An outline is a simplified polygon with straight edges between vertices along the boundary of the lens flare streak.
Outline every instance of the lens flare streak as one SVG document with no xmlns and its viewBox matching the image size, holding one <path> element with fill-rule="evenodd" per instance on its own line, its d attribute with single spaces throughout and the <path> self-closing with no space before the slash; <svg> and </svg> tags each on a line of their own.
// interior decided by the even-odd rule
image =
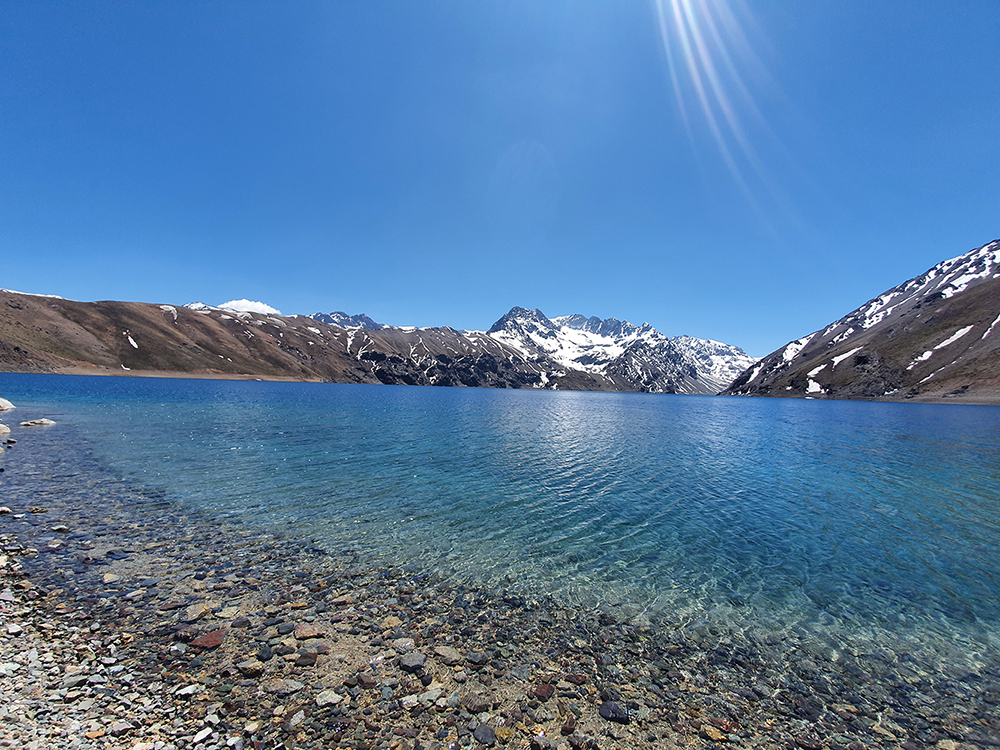
<svg viewBox="0 0 1000 750">
<path fill-rule="evenodd" d="M 751 191 L 740 162 L 745 161 L 759 178 L 765 178 L 765 170 L 738 115 L 735 97 L 730 92 L 737 94 L 740 102 L 759 120 L 763 119 L 735 60 L 734 52 L 739 51 L 754 67 L 759 67 L 737 18 L 725 0 L 653 0 L 672 85 L 681 117 L 690 138 L 694 140 L 694 124 L 686 100 L 691 89 L 707 127 L 725 164 L 739 187 L 750 197 Z"/>
</svg>

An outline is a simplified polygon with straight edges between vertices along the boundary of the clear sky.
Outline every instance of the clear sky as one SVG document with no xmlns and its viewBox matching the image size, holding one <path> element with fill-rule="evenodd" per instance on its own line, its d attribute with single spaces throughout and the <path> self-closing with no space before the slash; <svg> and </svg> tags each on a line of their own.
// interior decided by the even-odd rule
<svg viewBox="0 0 1000 750">
<path fill-rule="evenodd" d="M 0 2 L 0 287 L 85 300 L 114 299 L 176 304 L 258 299 L 288 314 L 341 310 L 396 324 L 485 329 L 515 304 L 556 316 L 570 312 L 648 322 L 667 335 L 687 334 L 736 344 L 758 357 L 824 325 L 899 282 L 1000 236 L 1000 3 L 995 0 L 740 2 L 733 0 L 362 2 Z"/>
</svg>

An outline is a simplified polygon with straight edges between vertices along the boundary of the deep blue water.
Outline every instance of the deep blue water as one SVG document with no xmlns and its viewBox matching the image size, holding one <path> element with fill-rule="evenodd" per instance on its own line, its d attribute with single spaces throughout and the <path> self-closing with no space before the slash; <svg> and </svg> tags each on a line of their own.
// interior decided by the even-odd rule
<svg viewBox="0 0 1000 750">
<path fill-rule="evenodd" d="M 182 507 L 232 517 L 392 564 L 403 564 L 480 586 L 555 596 L 582 606 L 611 606 L 634 620 L 690 625 L 706 622 L 726 630 L 816 642 L 830 650 L 905 649 L 933 670 L 960 660 L 997 663 L 1000 637 L 1000 409 L 992 407 L 373 386 L 50 376 L 0 375 L 0 394 L 19 406 L 6 423 L 46 415 L 60 423 L 46 432 L 46 450 L 70 450 L 81 443 L 100 458 L 102 467 Z"/>
</svg>

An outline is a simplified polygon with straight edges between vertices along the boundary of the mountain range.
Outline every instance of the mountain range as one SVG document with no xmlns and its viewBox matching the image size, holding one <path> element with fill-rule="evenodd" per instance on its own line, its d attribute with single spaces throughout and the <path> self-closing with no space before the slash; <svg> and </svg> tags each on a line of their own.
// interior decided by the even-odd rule
<svg viewBox="0 0 1000 750">
<path fill-rule="evenodd" d="M 824 328 L 789 343 L 758 361 L 734 380 L 725 393 L 731 395 L 888 400 L 945 401 L 1000 403 L 1000 241 L 996 240 L 961 256 L 944 261 L 923 273 L 887 291 Z"/>
<path fill-rule="evenodd" d="M 185 306 L 112 301 L 88 303 L 0 290 L 0 370 L 23 372 L 65 372 L 99 374 L 164 374 L 209 377 L 248 377 L 362 383 L 708 394 L 718 392 L 755 361 L 737 347 L 691 337 L 668 338 L 647 324 L 636 326 L 625 321 L 571 315 L 550 320 L 539 311 L 515 307 L 486 332 L 390 326 L 367 317 L 340 312 L 285 316 L 261 303 L 210 305 L 195 303 Z"/>
<path fill-rule="evenodd" d="M 835 399 L 946 401 L 1000 404 L 1000 243 L 999 239 L 938 265 L 879 295 L 843 317 L 756 360 L 735 346 L 686 336 L 667 337 L 649 325 L 573 314 L 549 319 L 541 311 L 514 307 L 486 331 L 391 326 L 361 315 L 338 312 L 286 316 L 264 304 L 241 299 L 218 307 L 197 303 L 185 306 L 124 302 L 84 302 L 0 290 L 0 371 L 287 379 L 364 383 L 733 395 Z"/>
</svg>

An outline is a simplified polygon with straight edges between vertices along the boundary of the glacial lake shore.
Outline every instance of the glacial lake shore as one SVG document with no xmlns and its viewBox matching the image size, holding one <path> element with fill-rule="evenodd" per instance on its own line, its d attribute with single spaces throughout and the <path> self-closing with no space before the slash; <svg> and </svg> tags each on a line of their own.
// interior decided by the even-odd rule
<svg viewBox="0 0 1000 750">
<path fill-rule="evenodd" d="M 0 515 L 4 549 L 0 683 L 5 703 L 0 738 L 15 747 L 135 748 L 312 747 L 764 747 L 834 748 L 891 747 L 977 748 L 996 744 L 1000 678 L 989 629 L 971 630 L 954 654 L 930 661 L 919 638 L 905 648 L 909 618 L 901 618 L 895 641 L 889 614 L 875 635 L 805 627 L 744 627 L 767 616 L 752 597 L 734 597 L 714 616 L 692 617 L 680 608 L 637 609 L 618 584 L 601 586 L 602 596 L 588 600 L 559 585 L 463 575 L 476 556 L 456 553 L 437 569 L 420 555 L 401 562 L 386 526 L 354 528 L 335 538 L 313 514 L 285 524 L 176 498 L 143 472 L 122 471 L 72 429 L 73 409 L 57 415 L 51 402 L 19 407 L 11 437 L 17 440 L 0 459 L 0 503 L 11 511 Z M 20 420 L 52 414 L 57 425 L 20 429 Z M 172 442 L 169 466 L 192 472 Z M 410 535 L 405 545 L 431 544 L 432 536 Z"/>
</svg>

